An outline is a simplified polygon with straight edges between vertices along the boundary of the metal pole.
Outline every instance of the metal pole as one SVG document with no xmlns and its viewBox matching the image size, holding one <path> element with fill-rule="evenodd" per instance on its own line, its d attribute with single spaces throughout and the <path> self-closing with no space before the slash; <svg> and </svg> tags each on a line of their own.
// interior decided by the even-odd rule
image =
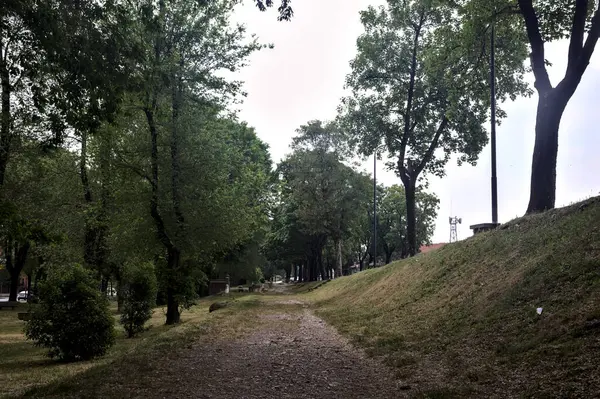
<svg viewBox="0 0 600 399">
<path fill-rule="evenodd" d="M 495 78 L 495 39 L 494 24 L 492 21 L 491 34 L 491 45 L 490 49 L 491 53 L 490 58 L 490 72 L 491 106 L 491 169 L 492 167 L 491 175 L 492 213 L 492 223 L 498 223 L 498 210 L 497 187 L 496 152 L 496 101 Z"/>
<path fill-rule="evenodd" d="M 373 264 L 375 268 L 377 265 L 377 228 L 376 197 L 376 190 L 377 186 L 376 181 L 376 159 L 377 153 L 375 150 L 374 154 L 374 158 L 373 187 L 373 249 L 374 259 Z"/>
</svg>

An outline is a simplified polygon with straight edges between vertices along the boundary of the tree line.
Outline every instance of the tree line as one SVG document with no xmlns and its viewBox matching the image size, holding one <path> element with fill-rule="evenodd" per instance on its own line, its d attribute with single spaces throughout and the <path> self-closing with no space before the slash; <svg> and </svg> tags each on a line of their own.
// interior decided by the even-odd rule
<svg viewBox="0 0 600 399">
<path fill-rule="evenodd" d="M 166 324 L 179 323 L 181 310 L 206 288 L 207 279 L 218 275 L 247 248 L 256 247 L 268 225 L 268 199 L 273 175 L 268 147 L 253 130 L 228 110 L 243 94 L 240 82 L 222 77 L 221 70 L 236 71 L 245 63 L 249 55 L 266 47 L 229 20 L 236 1 L 225 0 L 202 2 L 182 0 L 169 1 L 85 2 L 57 0 L 40 2 L 14 1 L 0 5 L 0 78 L 2 86 L 0 169 L 1 246 L 11 281 L 9 300 L 15 301 L 20 273 L 25 271 L 34 282 L 62 265 L 79 263 L 95 273 L 103 293 L 111 280 L 119 282 L 128 272 L 128 265 L 153 264 L 158 280 L 158 300 L 167 306 Z"/>
<path fill-rule="evenodd" d="M 265 245 L 265 253 L 273 268 L 284 270 L 288 281 L 292 274 L 297 281 L 307 281 L 324 280 L 348 274 L 351 266 L 357 265 L 361 271 L 370 264 L 377 265 L 378 256 L 386 264 L 393 260 L 409 256 L 409 238 L 407 233 L 405 189 L 397 184 L 390 187 L 378 186 L 379 210 L 373 215 L 373 179 L 347 161 L 350 151 L 348 134 L 335 122 L 309 121 L 298 129 L 291 146 L 292 151 L 277 167 L 277 179 L 271 213 L 271 224 Z M 433 234 L 439 201 L 435 195 L 425 191 L 425 187 L 419 187 L 415 197 L 416 241 L 419 245 L 429 243 Z M 377 228 L 377 247 L 373 242 L 373 224 Z"/>
<path fill-rule="evenodd" d="M 255 281 L 280 269 L 304 281 L 337 277 L 354 265 L 377 264 L 377 253 L 385 264 L 396 257 L 415 256 L 420 245 L 430 240 L 439 200 L 427 190 L 427 176 L 443 176 L 445 165 L 456 155 L 459 163 L 475 163 L 488 138 L 485 126 L 489 110 L 489 34 L 493 24 L 496 37 L 496 96 L 500 101 L 534 93 L 525 82 L 528 57 L 539 97 L 528 213 L 554 208 L 558 131 L 561 115 L 585 72 L 600 33 L 598 2 L 443 0 L 390 0 L 382 7 L 370 7 L 360 14 L 364 32 L 357 40 L 357 53 L 345 82 L 349 93 L 342 101 L 332 122 L 311 121 L 299 128 L 288 156 L 274 169 L 265 143 L 229 110 L 243 95 L 241 82 L 225 78 L 221 72 L 241 69 L 250 54 L 268 47 L 229 20 L 237 0 L 30 1 L 13 0 L 0 4 L 0 240 L 5 266 L 11 278 L 10 300 L 15 300 L 19 276 L 24 270 L 34 282 L 61 265 L 81 263 L 95 274 L 101 291 L 106 292 L 110 280 L 121 281 L 130 271 L 152 263 L 158 282 L 158 300 L 167 306 L 166 323 L 178 323 L 181 309 L 206 290 L 207 279 L 227 273 Z M 389 154 L 389 168 L 395 171 L 402 185 L 376 188 L 381 201 L 377 218 L 372 212 L 372 179 L 352 164 L 353 155 Z M 543 43 L 563 38 L 569 38 L 568 65 L 564 79 L 553 88 L 548 77 Z M 292 20 L 291 2 L 283 0 L 277 9 L 279 20 Z M 259 11 L 275 6 L 272 1 L 255 0 Z M 372 224 L 377 226 L 377 249 L 372 242 Z"/>
</svg>

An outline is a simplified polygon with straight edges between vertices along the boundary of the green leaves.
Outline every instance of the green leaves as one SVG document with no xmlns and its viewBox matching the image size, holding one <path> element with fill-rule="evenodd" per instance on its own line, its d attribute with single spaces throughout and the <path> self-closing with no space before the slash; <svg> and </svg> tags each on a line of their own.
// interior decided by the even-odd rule
<svg viewBox="0 0 600 399">
<path fill-rule="evenodd" d="M 384 188 L 380 197 L 380 206 L 378 212 L 378 231 L 379 241 L 382 246 L 388 261 L 394 256 L 401 258 L 408 256 L 408 238 L 407 234 L 406 205 L 405 191 L 404 187 L 397 185 Z M 430 241 L 435 229 L 435 222 L 439 205 L 439 200 L 435 194 L 431 194 L 421 189 L 416 192 L 416 225 L 417 247 L 424 244 L 430 243 Z"/>
<path fill-rule="evenodd" d="M 489 24 L 477 18 L 461 17 L 471 11 L 465 6 L 459 6 L 443 1 L 411 1 L 407 2 L 390 0 L 386 7 L 370 8 L 360 15 L 366 32 L 357 39 L 358 54 L 351 63 L 352 71 L 347 78 L 347 85 L 352 91 L 352 95 L 341 102 L 340 115 L 342 123 L 352 133 L 354 144 L 367 156 L 383 143 L 391 156 L 398 158 L 398 174 L 409 173 L 409 159 L 413 165 L 413 172 L 417 175 L 423 171 L 443 176 L 445 164 L 453 153 L 462 154 L 459 160 L 474 163 L 487 140 L 483 124 L 486 120 L 489 107 L 489 37 L 488 33 Z M 527 91 L 523 79 L 523 55 L 526 49 L 518 42 L 504 40 L 498 51 L 498 95 L 500 99 Z M 508 30 L 508 23 L 499 27 L 499 36 L 503 38 Z"/>
<path fill-rule="evenodd" d="M 298 134 L 293 140 L 292 146 L 293 151 L 279 166 L 280 184 L 273 213 L 266 251 L 270 259 L 283 265 L 303 262 L 308 258 L 315 261 L 328 241 L 350 240 L 357 227 L 357 220 L 365 215 L 370 196 L 370 179 L 341 162 L 342 156 L 347 150 L 347 137 L 340 127 L 332 123 L 324 123 L 320 121 L 311 121 L 297 129 Z"/>
</svg>

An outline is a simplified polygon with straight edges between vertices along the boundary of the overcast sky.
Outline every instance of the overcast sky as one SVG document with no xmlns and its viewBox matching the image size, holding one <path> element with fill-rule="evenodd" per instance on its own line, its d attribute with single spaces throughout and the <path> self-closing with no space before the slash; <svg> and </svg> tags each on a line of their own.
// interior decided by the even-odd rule
<svg viewBox="0 0 600 399">
<path fill-rule="evenodd" d="M 259 137 L 270 145 L 273 160 L 277 162 L 288 153 L 291 140 L 299 126 L 312 119 L 331 120 L 336 116 L 336 108 L 344 92 L 344 78 L 350 72 L 349 63 L 356 53 L 355 43 L 362 30 L 358 12 L 373 4 L 383 4 L 378 0 L 297 0 L 293 2 L 295 15 L 291 22 L 276 22 L 276 9 L 262 14 L 253 6 L 254 1 L 247 0 L 236 12 L 235 19 L 244 22 L 251 33 L 256 33 L 263 42 L 274 43 L 275 49 L 262 51 L 251 56 L 250 65 L 237 75 L 246 82 L 245 86 L 248 96 L 240 107 L 240 117 L 255 128 Z M 600 103 L 597 99 L 600 92 L 600 49 L 597 50 L 575 94 L 567 107 L 562 119 L 560 132 L 557 177 L 557 207 L 600 194 L 600 137 L 598 133 L 600 122 Z M 523 214 L 528 202 L 537 95 L 502 105 L 509 115 L 497 129 L 499 221 L 503 223 Z M 477 166 L 457 166 L 454 161 L 447 165 L 445 179 L 430 178 L 430 188 L 440 199 L 440 208 L 433 242 L 447 242 L 449 238 L 448 216 L 460 216 L 463 221 L 458 230 L 459 240 L 472 235 L 468 225 L 491 221 L 490 188 L 490 146 L 484 149 Z M 553 43 L 546 46 L 546 56 L 554 65 L 549 71 L 553 85 L 559 81 L 566 67 L 567 43 Z M 377 170 L 378 181 L 388 185 L 401 183 L 393 172 L 387 171 L 380 161 Z M 365 170 L 372 172 L 373 158 L 365 161 Z"/>
</svg>

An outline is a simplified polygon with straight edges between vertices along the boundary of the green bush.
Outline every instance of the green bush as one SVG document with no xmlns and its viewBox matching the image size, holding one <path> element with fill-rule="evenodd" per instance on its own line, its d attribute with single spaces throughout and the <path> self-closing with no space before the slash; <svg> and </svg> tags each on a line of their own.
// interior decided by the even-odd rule
<svg viewBox="0 0 600 399">
<path fill-rule="evenodd" d="M 157 281 L 153 263 L 147 262 L 145 263 L 131 263 L 126 265 L 122 278 L 119 294 L 122 298 L 123 302 L 120 321 L 127 333 L 128 337 L 133 337 L 144 329 L 144 324 L 152 317 L 152 310 L 156 303 L 157 291 Z"/>
<path fill-rule="evenodd" d="M 107 299 L 100 293 L 97 282 L 89 271 L 78 265 L 65 267 L 57 267 L 49 272 L 47 278 L 39 283 L 39 303 L 33 307 L 33 313 L 25 328 L 26 338 L 34 341 L 36 346 L 48 348 L 50 357 L 68 361 L 85 360 L 104 355 L 109 347 L 115 343 L 114 320 L 110 312 Z"/>
</svg>

